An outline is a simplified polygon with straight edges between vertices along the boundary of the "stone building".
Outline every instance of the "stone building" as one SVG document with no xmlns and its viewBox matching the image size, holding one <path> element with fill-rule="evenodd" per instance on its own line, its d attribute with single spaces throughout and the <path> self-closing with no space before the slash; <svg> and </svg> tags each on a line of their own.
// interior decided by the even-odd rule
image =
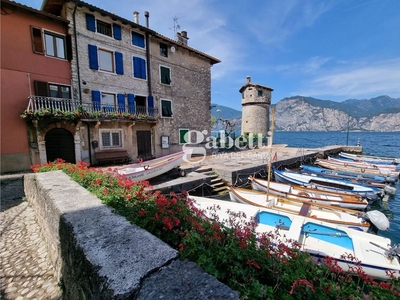
<svg viewBox="0 0 400 300">
<path fill-rule="evenodd" d="M 191 130 L 211 132 L 211 66 L 221 61 L 215 58 L 188 46 L 188 36 L 186 31 L 179 32 L 175 40 L 161 35 L 149 28 L 149 13 L 145 11 L 145 25 L 140 24 L 140 14 L 134 11 L 133 20 L 128 20 L 90 4 L 80 1 L 44 0 L 41 11 L 68 20 L 67 32 L 60 37 L 68 43 L 72 53 L 70 60 L 71 79 L 68 87 L 71 93 L 57 98 L 51 96 L 48 81 L 38 85 L 29 99 L 30 117 L 38 111 L 50 114 L 45 118 L 27 118 L 28 134 L 29 143 L 38 145 L 37 151 L 31 154 L 31 163 L 43 163 L 59 158 L 74 162 L 81 160 L 95 165 L 101 162 L 98 154 L 106 152 L 121 153 L 121 161 L 128 155 L 132 161 L 157 157 L 180 151 L 186 142 L 184 134 Z M 66 137 L 73 144 L 69 148 L 64 147 Z M 53 146 L 49 151 L 46 145 L 50 140 Z"/>
<path fill-rule="evenodd" d="M 271 94 L 274 89 L 251 82 L 251 77 L 247 75 L 247 80 L 245 84 L 241 87 L 239 91 L 242 96 L 242 119 L 241 134 L 244 135 L 253 134 L 257 135 L 261 133 L 263 137 L 266 137 L 269 130 L 269 109 L 271 102 Z"/>
</svg>

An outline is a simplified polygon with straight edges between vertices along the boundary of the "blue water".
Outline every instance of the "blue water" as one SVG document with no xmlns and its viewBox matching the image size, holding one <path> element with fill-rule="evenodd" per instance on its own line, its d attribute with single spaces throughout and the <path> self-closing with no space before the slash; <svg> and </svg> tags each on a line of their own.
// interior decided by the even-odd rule
<svg viewBox="0 0 400 300">
<path fill-rule="evenodd" d="M 400 158 L 400 132 L 322 132 L 274 132 L 273 139 L 273 144 L 286 144 L 290 147 L 307 148 L 316 148 L 333 145 L 344 145 L 355 146 L 359 142 L 363 149 L 363 154 L 370 155 L 392 157 L 396 157 Z M 375 204 L 373 208 L 382 211 L 387 216 L 390 221 L 390 229 L 387 231 L 379 231 L 378 235 L 387 237 L 392 240 L 392 244 L 396 244 L 400 243 L 400 182 L 398 181 L 396 185 L 397 190 L 396 195 L 392 197 L 386 202 Z"/>
</svg>

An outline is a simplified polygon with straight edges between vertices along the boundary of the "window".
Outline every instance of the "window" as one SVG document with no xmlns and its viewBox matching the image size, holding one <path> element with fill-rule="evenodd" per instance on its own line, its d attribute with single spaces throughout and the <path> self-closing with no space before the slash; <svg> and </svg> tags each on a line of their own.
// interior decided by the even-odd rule
<svg viewBox="0 0 400 300">
<path fill-rule="evenodd" d="M 179 144 L 184 144 L 189 143 L 189 139 L 188 132 L 189 134 L 189 129 L 179 129 Z"/>
<path fill-rule="evenodd" d="M 46 32 L 44 33 L 45 39 L 45 47 L 46 55 L 59 58 L 66 59 L 65 38 L 65 37 L 58 35 L 53 34 L 53 33 Z"/>
<path fill-rule="evenodd" d="M 146 79 L 146 60 L 142 58 L 138 57 L 133 57 L 133 76 L 136 78 Z"/>
<path fill-rule="evenodd" d="M 123 65 L 123 55 L 119 52 L 115 52 L 111 50 L 100 48 L 94 45 L 88 45 L 89 49 L 88 53 L 89 55 L 89 65 L 91 69 L 100 70 L 108 72 L 116 73 L 122 75 L 124 74 Z"/>
<path fill-rule="evenodd" d="M 107 93 L 101 93 L 101 106 L 105 112 L 111 112 L 115 111 L 115 103 L 116 105 L 115 98 L 115 94 Z"/>
<path fill-rule="evenodd" d="M 111 24 L 106 23 L 99 20 L 96 20 L 96 24 L 97 26 L 96 28 L 98 33 L 112 37 L 112 29 Z"/>
<path fill-rule="evenodd" d="M 114 72 L 114 65 L 113 52 L 111 51 L 100 49 L 98 50 L 99 62 L 99 70 L 111 72 Z"/>
<path fill-rule="evenodd" d="M 160 43 L 160 55 L 164 57 L 168 57 L 168 46 L 166 44 L 162 43 Z"/>
<path fill-rule="evenodd" d="M 143 48 L 145 48 L 145 42 L 144 35 L 140 34 L 136 32 L 132 32 L 132 45 Z"/>
<path fill-rule="evenodd" d="M 100 130 L 100 136 L 101 148 L 121 148 L 123 147 L 122 142 L 122 130 Z"/>
<path fill-rule="evenodd" d="M 170 85 L 171 81 L 170 70 L 170 68 L 162 66 L 160 66 L 160 81 L 163 85 L 164 84 Z"/>
<path fill-rule="evenodd" d="M 44 82 L 38 81 L 34 81 L 35 89 L 35 93 L 37 96 L 41 96 L 57 98 L 71 99 L 71 87 L 69 86 L 61 85 L 53 83 Z"/>
<path fill-rule="evenodd" d="M 161 117 L 171 117 L 173 116 L 172 109 L 172 101 L 170 100 L 163 100 L 162 98 L 161 103 Z"/>
<path fill-rule="evenodd" d="M 258 90 L 258 96 L 261 97 L 263 96 L 263 91 L 262 90 Z"/>
</svg>

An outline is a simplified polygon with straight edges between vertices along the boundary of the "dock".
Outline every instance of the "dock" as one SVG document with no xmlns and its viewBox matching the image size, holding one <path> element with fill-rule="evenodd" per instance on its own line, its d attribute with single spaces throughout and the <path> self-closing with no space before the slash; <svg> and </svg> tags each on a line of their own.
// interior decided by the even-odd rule
<svg viewBox="0 0 400 300">
<path fill-rule="evenodd" d="M 325 158 L 336 155 L 342 151 L 354 153 L 362 153 L 362 146 L 343 146 L 339 145 L 327 146 L 319 148 L 291 148 L 284 144 L 278 144 L 258 149 L 252 149 L 237 151 L 223 152 L 219 151 L 206 156 L 195 156 L 191 158 L 189 162 L 184 162 L 180 167 L 186 174 L 184 177 L 174 176 L 170 174 L 166 174 L 150 180 L 151 190 L 158 190 L 163 193 L 189 191 L 194 194 L 209 195 L 221 194 L 226 193 L 226 185 L 239 186 L 243 186 L 247 185 L 249 176 L 268 178 L 269 163 L 271 160 L 271 165 L 279 169 L 286 168 L 297 168 L 302 164 L 313 164 L 317 158 Z"/>
</svg>

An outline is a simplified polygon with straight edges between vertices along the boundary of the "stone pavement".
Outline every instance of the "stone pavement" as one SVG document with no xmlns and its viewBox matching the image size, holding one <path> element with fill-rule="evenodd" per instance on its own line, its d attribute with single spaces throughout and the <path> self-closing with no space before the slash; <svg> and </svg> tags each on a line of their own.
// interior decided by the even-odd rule
<svg viewBox="0 0 400 300">
<path fill-rule="evenodd" d="M 51 264 L 48 257 L 46 245 L 40 234 L 40 228 L 36 222 L 33 210 L 24 199 L 23 182 L 23 175 L 18 175 L 0 176 L 1 190 L 0 235 L 0 299 L 9 300 L 36 299 L 45 300 L 61 299 L 61 289 L 53 275 Z"/>
</svg>

